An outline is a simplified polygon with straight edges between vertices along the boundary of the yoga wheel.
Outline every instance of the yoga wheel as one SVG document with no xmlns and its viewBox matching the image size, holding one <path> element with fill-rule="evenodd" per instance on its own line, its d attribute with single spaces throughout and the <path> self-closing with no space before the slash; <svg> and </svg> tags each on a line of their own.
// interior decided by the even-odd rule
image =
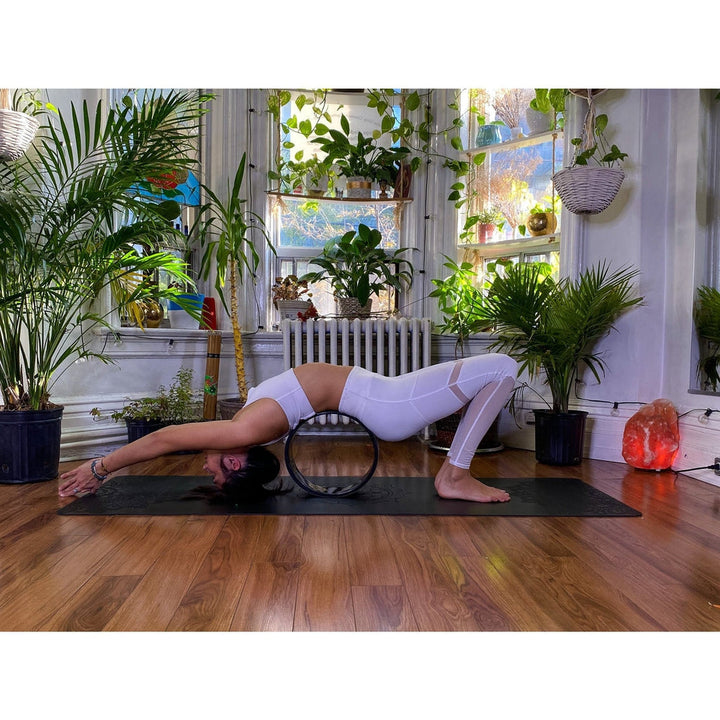
<svg viewBox="0 0 720 720">
<path fill-rule="evenodd" d="M 284 453 L 287 470 L 296 484 L 310 494 L 321 497 L 341 497 L 350 495 L 356 492 L 371 479 L 376 469 L 379 457 L 379 446 L 376 436 L 362 423 L 352 416 L 336 411 L 322 411 L 303 421 L 289 433 L 286 440 Z M 308 469 L 318 454 L 318 443 L 309 443 L 308 438 L 327 435 L 327 444 L 322 446 L 322 462 L 325 467 L 334 467 L 333 476 L 311 476 Z M 307 432 L 298 434 L 303 427 Z"/>
</svg>

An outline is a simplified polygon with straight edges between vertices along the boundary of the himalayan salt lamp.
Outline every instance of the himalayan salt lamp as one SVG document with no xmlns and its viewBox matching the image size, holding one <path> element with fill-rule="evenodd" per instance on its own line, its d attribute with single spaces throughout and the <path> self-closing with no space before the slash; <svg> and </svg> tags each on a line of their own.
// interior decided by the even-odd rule
<svg viewBox="0 0 720 720">
<path fill-rule="evenodd" d="M 622 451 L 623 458 L 631 466 L 640 469 L 664 470 L 671 467 L 679 450 L 679 432 L 677 411 L 668 399 L 657 399 L 643 407 L 629 419 L 624 429 Z"/>
</svg>

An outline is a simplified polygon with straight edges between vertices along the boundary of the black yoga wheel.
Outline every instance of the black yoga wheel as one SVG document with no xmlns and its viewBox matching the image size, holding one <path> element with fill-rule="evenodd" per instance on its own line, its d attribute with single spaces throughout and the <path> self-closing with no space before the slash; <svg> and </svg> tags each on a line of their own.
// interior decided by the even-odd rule
<svg viewBox="0 0 720 720">
<path fill-rule="evenodd" d="M 356 492 L 371 479 L 376 469 L 379 457 L 379 447 L 377 438 L 367 427 L 356 418 L 337 411 L 322 411 L 303 421 L 290 431 L 286 439 L 284 453 L 287 470 L 296 484 L 310 494 L 321 497 L 341 497 L 350 495 Z M 301 468 L 308 463 L 308 459 L 303 457 L 303 450 L 299 447 L 306 435 L 298 435 L 298 430 L 311 423 L 321 431 L 328 426 L 337 428 L 337 432 L 332 435 L 332 439 L 328 438 L 327 452 L 330 459 L 334 459 L 338 468 L 338 476 L 318 477 L 308 477 Z M 347 442 L 362 443 L 362 449 L 347 449 Z M 347 429 L 354 429 L 357 425 L 358 432 L 348 433 Z M 316 443 L 313 451 L 317 453 Z M 326 466 L 333 463 L 325 461 Z M 334 452 L 336 456 L 329 455 Z"/>
</svg>

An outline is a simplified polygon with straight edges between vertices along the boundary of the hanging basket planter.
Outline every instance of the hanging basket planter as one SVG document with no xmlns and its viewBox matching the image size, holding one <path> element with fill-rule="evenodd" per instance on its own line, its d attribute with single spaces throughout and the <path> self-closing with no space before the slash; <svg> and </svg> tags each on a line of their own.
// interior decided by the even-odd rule
<svg viewBox="0 0 720 720">
<path fill-rule="evenodd" d="M 27 150 L 32 142 L 39 127 L 39 121 L 34 117 L 25 113 L 8 109 L 0 108 L 0 159 L 9 160 L 15 160 L 21 157 Z"/>
<path fill-rule="evenodd" d="M 553 176 L 553 184 L 565 207 L 574 214 L 597 214 L 605 210 L 615 198 L 625 177 L 624 171 L 619 168 L 584 166 L 573 166 L 560 171 Z"/>
</svg>

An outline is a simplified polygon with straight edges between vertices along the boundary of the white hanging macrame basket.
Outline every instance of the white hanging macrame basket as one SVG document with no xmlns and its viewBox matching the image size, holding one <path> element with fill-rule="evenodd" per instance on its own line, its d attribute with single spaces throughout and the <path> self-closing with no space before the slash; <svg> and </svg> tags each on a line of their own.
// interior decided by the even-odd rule
<svg viewBox="0 0 720 720">
<path fill-rule="evenodd" d="M 16 160 L 26 152 L 32 142 L 39 127 L 39 122 L 35 117 L 10 109 L 10 91 L 3 88 L 0 92 L 0 159 L 7 160 Z"/>
<path fill-rule="evenodd" d="M 597 214 L 605 210 L 615 198 L 625 177 L 624 171 L 619 168 L 583 166 L 573 166 L 559 171 L 553 177 L 553 184 L 564 206 L 571 212 L 575 214 Z"/>
<path fill-rule="evenodd" d="M 564 206 L 573 214 L 597 214 L 605 210 L 615 198 L 625 177 L 625 173 L 621 168 L 601 166 L 576 165 L 563 169 L 553 175 L 553 184 Z M 588 90 L 583 93 L 576 91 L 571 92 L 586 98 L 588 102 L 588 109 L 584 123 L 581 150 L 588 150 L 594 143 L 595 115 L 593 97 L 603 91 Z"/>
</svg>

